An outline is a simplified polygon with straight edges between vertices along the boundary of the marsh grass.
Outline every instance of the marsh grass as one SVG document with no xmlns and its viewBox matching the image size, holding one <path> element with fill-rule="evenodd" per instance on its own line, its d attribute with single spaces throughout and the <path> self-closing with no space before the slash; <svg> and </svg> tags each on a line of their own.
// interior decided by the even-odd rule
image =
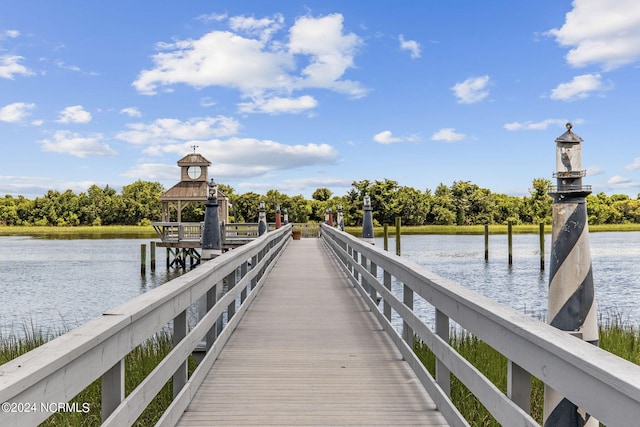
<svg viewBox="0 0 640 427">
<path fill-rule="evenodd" d="M 137 347 L 125 357 L 125 396 L 129 395 L 173 348 L 172 334 L 165 331 L 156 334 Z M 101 381 L 99 377 L 86 388 L 73 398 L 69 403 L 77 403 L 80 408 L 86 403 L 89 408 L 88 413 L 80 412 L 59 412 L 52 415 L 40 425 L 48 427 L 69 426 L 77 427 L 98 426 L 102 424 L 101 413 Z M 43 333 L 26 327 L 22 335 L 11 334 L 0 337 L 0 363 L 4 363 L 21 355 L 56 337 L 55 333 Z M 155 425 L 173 399 L 172 380 L 169 380 L 133 425 L 140 427 Z M 195 370 L 196 364 L 194 359 L 189 357 L 189 376 Z M 57 335 L 63 334 L 61 330 Z"/>
<path fill-rule="evenodd" d="M 488 345 L 473 335 L 465 331 L 452 330 L 450 340 L 452 347 L 488 378 L 497 388 L 506 394 L 507 384 L 507 361 L 505 357 Z M 619 317 L 614 316 L 599 328 L 601 348 L 636 364 L 640 364 L 640 330 L 635 326 L 622 322 Z M 451 396 L 454 404 L 471 425 L 481 427 L 499 427 L 500 425 L 485 408 L 453 374 L 451 384 Z M 539 379 L 531 377 L 531 415 L 541 426 L 543 416 L 544 384 Z M 430 373 L 435 377 L 435 357 L 425 344 L 417 339 L 414 346 L 414 351 Z"/>
<path fill-rule="evenodd" d="M 487 344 L 465 331 L 451 330 L 450 345 L 486 376 L 497 388 L 506 394 L 507 380 L 507 359 Z M 172 349 L 172 335 L 165 331 L 155 335 L 133 350 L 125 359 L 125 395 L 130 394 Z M 640 364 L 640 328 L 624 321 L 620 315 L 607 316 L 600 327 L 600 347 L 618 356 L 636 364 Z M 80 404 L 89 403 L 90 413 L 56 413 L 44 422 L 41 426 L 72 426 L 76 427 L 97 426 L 101 424 L 101 402 L 100 379 L 99 378 L 70 401 Z M 4 363 L 19 356 L 60 335 L 63 331 L 41 332 L 26 324 L 21 335 L 12 334 L 0 336 L 0 363 Z M 499 425 L 486 409 L 456 377 L 452 375 L 451 389 L 452 401 L 472 426 L 493 427 Z M 140 427 L 154 425 L 172 401 L 172 383 L 170 379 L 139 418 L 134 425 Z M 531 416 L 542 425 L 544 386 L 539 379 L 532 377 Z M 435 375 L 435 357 L 425 344 L 416 339 L 414 350 L 431 375 Z M 191 356 L 189 362 L 189 376 L 195 369 L 195 362 Z"/>
<path fill-rule="evenodd" d="M 54 239 L 98 239 L 121 238 L 149 238 L 158 237 L 152 226 L 68 226 L 63 227 L 45 226 L 0 226 L 0 236 L 15 236 L 15 235 Z"/>
<path fill-rule="evenodd" d="M 431 234 L 452 235 L 458 234 L 469 235 L 484 235 L 484 225 L 470 225 L 466 226 L 448 225 L 426 225 L 424 226 L 401 226 L 401 235 L 427 235 Z M 640 231 L 640 224 L 604 224 L 600 225 L 589 225 L 590 232 L 611 232 L 634 231 Z M 539 224 L 522 224 L 520 225 L 513 225 L 512 230 L 513 234 L 539 234 Z M 489 226 L 489 234 L 507 234 L 508 225 L 493 224 Z M 345 227 L 345 231 L 357 237 L 361 236 L 362 231 L 362 227 Z M 383 227 L 374 227 L 374 233 L 375 237 L 381 237 L 385 234 Z M 389 237 L 395 237 L 395 226 L 388 226 L 388 233 Z M 552 226 L 548 223 L 545 227 L 545 232 L 550 234 Z"/>
</svg>

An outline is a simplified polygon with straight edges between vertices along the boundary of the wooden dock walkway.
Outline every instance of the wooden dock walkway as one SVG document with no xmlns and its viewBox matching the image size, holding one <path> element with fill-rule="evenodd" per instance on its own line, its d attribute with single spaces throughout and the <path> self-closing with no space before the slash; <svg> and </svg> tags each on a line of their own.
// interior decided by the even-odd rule
<svg viewBox="0 0 640 427">
<path fill-rule="evenodd" d="M 269 276 L 257 299 L 251 305 L 180 420 L 177 426 L 252 425 L 408 425 L 439 426 L 448 425 L 409 367 L 319 239 L 292 240 Z"/>
</svg>

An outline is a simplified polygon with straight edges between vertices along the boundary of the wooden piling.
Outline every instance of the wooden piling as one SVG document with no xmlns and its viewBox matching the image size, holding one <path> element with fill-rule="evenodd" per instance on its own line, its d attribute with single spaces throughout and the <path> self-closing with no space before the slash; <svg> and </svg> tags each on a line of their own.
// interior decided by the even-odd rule
<svg viewBox="0 0 640 427">
<path fill-rule="evenodd" d="M 395 220 L 395 224 L 396 244 L 396 255 L 400 256 L 401 254 L 401 242 L 400 244 L 401 238 L 401 218 L 396 216 Z"/>
<path fill-rule="evenodd" d="M 484 256 L 485 262 L 489 262 L 489 225 L 485 223 L 484 228 L 484 245 L 485 249 L 484 252 Z"/>
<path fill-rule="evenodd" d="M 156 268 L 156 242 L 151 240 L 150 245 L 150 264 L 151 272 L 155 272 Z"/>
<path fill-rule="evenodd" d="M 539 226 L 540 249 L 540 270 L 543 271 L 545 270 L 545 249 L 544 234 L 544 230 L 545 228 L 544 223 L 540 223 Z"/>
<path fill-rule="evenodd" d="M 388 251 L 388 224 L 384 224 L 383 227 L 383 234 L 384 232 L 383 238 L 383 242 L 384 250 L 387 251 Z"/>
<path fill-rule="evenodd" d="M 513 249 L 512 228 L 512 221 L 508 221 L 508 264 L 510 267 L 513 263 Z"/>
<path fill-rule="evenodd" d="M 141 258 L 141 265 L 140 263 L 141 271 L 141 275 L 145 275 L 146 273 L 146 244 L 141 244 L 140 252 Z"/>
</svg>

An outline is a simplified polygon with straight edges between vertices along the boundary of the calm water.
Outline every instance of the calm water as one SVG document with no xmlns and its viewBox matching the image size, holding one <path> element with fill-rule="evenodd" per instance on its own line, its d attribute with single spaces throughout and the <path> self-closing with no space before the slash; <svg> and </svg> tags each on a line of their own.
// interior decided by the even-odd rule
<svg viewBox="0 0 640 427">
<path fill-rule="evenodd" d="M 14 333 L 20 335 L 26 330 L 56 331 L 75 327 L 101 314 L 108 309 L 120 304 L 177 276 L 179 272 L 166 270 L 164 263 L 164 249 L 157 248 L 158 262 L 156 272 L 151 274 L 148 266 L 146 276 L 140 275 L 140 245 L 144 243 L 149 247 L 149 239 L 130 239 L 52 240 L 18 236 L 0 237 L 0 330 L 1 334 Z"/>
<path fill-rule="evenodd" d="M 24 329 L 49 330 L 69 329 L 98 316 L 106 310 L 160 285 L 180 273 L 173 270 L 168 272 L 164 265 L 164 249 L 158 249 L 158 268 L 152 275 L 147 267 L 147 276 L 141 276 L 139 262 L 140 243 L 150 244 L 148 239 L 66 240 L 52 240 L 15 237 L 0 237 L 0 334 L 21 333 Z M 486 296 L 531 315 L 545 316 L 547 301 L 548 271 L 539 272 L 538 235 L 514 235 L 514 264 L 510 269 L 507 264 L 507 235 L 490 236 L 490 262 L 484 263 L 484 236 L 444 235 L 402 236 L 402 255 L 444 277 L 449 278 Z M 640 232 L 620 233 L 592 233 L 590 237 L 596 294 L 600 313 L 607 316 L 613 313 L 635 324 L 640 322 Z M 551 236 L 546 236 L 546 261 L 548 265 Z M 390 248 L 395 251 L 395 242 L 390 238 Z M 382 246 L 381 238 L 375 244 Z M 416 310 L 422 310 L 417 303 Z"/>
<path fill-rule="evenodd" d="M 540 271 L 539 236 L 532 234 L 513 235 L 513 265 L 508 267 L 508 244 L 506 235 L 491 235 L 489 243 L 489 263 L 484 262 L 484 236 L 450 235 L 402 236 L 402 255 L 441 276 L 451 279 L 492 299 L 537 318 L 546 318 L 549 257 L 551 246 L 551 235 L 545 235 L 545 272 Z M 633 324 L 640 324 L 640 232 L 601 232 L 590 234 L 592 262 L 598 311 L 603 318 L 614 316 Z M 416 304 L 416 311 L 424 310 L 426 321 L 432 317 L 432 308 Z M 395 252 L 395 240 L 390 238 L 389 249 Z M 380 238 L 375 244 L 382 246 L 384 242 Z"/>
</svg>

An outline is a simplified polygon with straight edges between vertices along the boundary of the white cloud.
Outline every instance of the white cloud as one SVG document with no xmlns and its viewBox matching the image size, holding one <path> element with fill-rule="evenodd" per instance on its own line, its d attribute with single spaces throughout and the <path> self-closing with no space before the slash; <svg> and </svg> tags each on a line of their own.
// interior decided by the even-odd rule
<svg viewBox="0 0 640 427">
<path fill-rule="evenodd" d="M 20 61 L 24 59 L 22 56 L 14 55 L 0 55 L 0 78 L 13 79 L 15 75 L 23 75 L 27 76 L 35 74 L 26 67 L 20 64 Z"/>
<path fill-rule="evenodd" d="M 246 94 L 261 93 L 268 89 L 277 89 L 292 85 L 287 72 L 295 66 L 292 58 L 284 52 L 269 50 L 266 42 L 243 37 L 228 31 L 213 31 L 195 40 L 182 40 L 171 43 L 162 43 L 157 45 L 160 52 L 153 56 L 154 68 L 142 71 L 132 85 L 140 92 L 149 95 L 157 93 L 158 88 L 182 83 L 198 88 L 210 86 L 225 86 L 235 88 Z"/>
<path fill-rule="evenodd" d="M 36 107 L 36 105 L 32 103 L 17 102 L 17 103 L 8 104 L 0 109 L 0 121 L 12 123 L 21 121 L 28 117 Z"/>
<path fill-rule="evenodd" d="M 21 56 L 13 54 L 0 55 L 0 78 L 10 79 L 13 80 L 16 75 L 20 75 L 29 76 L 34 74 L 32 71 L 20 63 L 25 58 Z M 17 30 L 6 30 L 0 33 L 0 41 L 4 39 L 14 39 L 20 37 L 20 32 Z M 2 46 L 0 46 L 0 52 L 3 51 Z"/>
<path fill-rule="evenodd" d="M 7 30 L 2 33 L 0 33 L 0 40 L 4 38 L 15 38 L 19 37 L 20 33 L 18 30 Z"/>
<path fill-rule="evenodd" d="M 199 38 L 157 44 L 158 53 L 153 56 L 153 67 L 141 71 L 132 85 L 141 93 L 151 95 L 177 84 L 185 84 L 197 88 L 212 86 L 221 86 L 234 88 L 240 91 L 242 97 L 261 99 L 279 98 L 296 90 L 319 88 L 345 93 L 353 97 L 365 96 L 366 90 L 360 83 L 343 79 L 345 72 L 354 66 L 353 58 L 362 42 L 358 36 L 352 33 L 344 34 L 342 14 L 335 14 L 316 18 L 306 16 L 298 18 L 289 30 L 289 37 L 275 38 L 285 24 L 281 15 L 259 19 L 240 16 L 228 19 L 232 31 L 212 31 Z M 303 68 L 298 71 L 296 63 L 303 63 Z"/>
<path fill-rule="evenodd" d="M 231 138 L 227 140 L 214 139 L 203 141 L 197 141 L 198 152 L 213 162 L 211 173 L 214 177 L 221 176 L 227 178 L 242 178 L 260 176 L 272 171 L 294 169 L 308 166 L 334 164 L 337 160 L 338 154 L 334 147 L 327 144 L 307 144 L 289 145 L 267 140 L 261 140 L 250 138 Z M 160 155 L 167 153 L 182 155 L 190 150 L 191 142 L 177 144 L 172 144 L 161 146 L 153 146 L 146 149 L 145 153 L 151 155 Z"/>
<path fill-rule="evenodd" d="M 393 136 L 392 132 L 388 130 L 385 130 L 373 136 L 373 140 L 381 144 L 389 144 L 403 142 L 419 142 L 420 138 L 416 135 L 413 135 L 401 137 L 397 137 Z"/>
<path fill-rule="evenodd" d="M 599 166 L 590 166 L 592 167 L 587 167 L 586 171 L 586 175 L 589 176 L 595 176 L 604 174 L 606 171 L 605 169 Z"/>
<path fill-rule="evenodd" d="M 465 139 L 468 137 L 464 134 L 455 132 L 455 128 L 443 128 L 432 135 L 431 140 L 437 141 L 452 142 L 460 141 Z"/>
<path fill-rule="evenodd" d="M 184 121 L 169 118 L 158 119 L 151 123 L 135 123 L 126 125 L 129 130 L 117 133 L 115 138 L 134 144 L 156 144 L 173 143 L 177 141 L 183 141 L 204 139 L 214 137 L 221 137 L 235 135 L 238 131 L 240 125 L 238 121 L 232 118 L 224 116 L 216 116 L 218 117 L 194 118 Z"/>
<path fill-rule="evenodd" d="M 619 176 L 621 175 L 617 175 L 612 177 L 607 181 L 610 185 L 619 187 L 623 187 L 631 183 L 631 180 L 625 177 Z"/>
<path fill-rule="evenodd" d="M 420 45 L 417 41 L 411 40 L 405 40 L 402 34 L 399 37 L 400 47 L 402 50 L 406 50 L 410 52 L 411 59 L 416 59 L 421 57 L 421 49 Z"/>
<path fill-rule="evenodd" d="M 354 97 L 363 97 L 367 91 L 357 82 L 346 80 L 340 80 L 347 69 L 354 66 L 353 59 L 362 41 L 355 33 L 343 34 L 343 16 L 339 14 L 332 14 L 320 18 L 306 17 L 298 18 L 289 31 L 289 52 L 293 54 L 309 55 L 309 65 L 302 70 L 303 78 L 298 80 L 297 86 L 305 88 L 324 88 L 346 93 Z"/>
<path fill-rule="evenodd" d="M 178 166 L 158 163 L 142 163 L 131 168 L 126 172 L 122 174 L 122 176 L 135 179 L 154 180 L 177 180 L 180 176 L 180 171 Z"/>
<path fill-rule="evenodd" d="M 490 79 L 488 75 L 477 77 L 471 77 L 462 82 L 455 84 L 451 89 L 456 97 L 458 98 L 458 103 L 465 104 L 470 104 L 479 102 L 485 99 L 489 95 L 489 91 L 487 89 Z"/>
<path fill-rule="evenodd" d="M 637 61 L 640 57 L 640 9 L 636 0 L 597 1 L 591 0 L 574 0 L 572 10 L 566 14 L 564 23 L 562 27 L 549 30 L 546 34 L 554 37 L 559 45 L 570 48 L 566 56 L 567 63 L 576 67 L 582 67 L 592 64 L 600 64 L 604 70 L 610 70 Z"/>
<path fill-rule="evenodd" d="M 130 117 L 141 117 L 142 115 L 138 108 L 134 107 L 127 107 L 120 110 L 120 113 L 128 115 Z"/>
<path fill-rule="evenodd" d="M 92 118 L 91 114 L 87 111 L 80 104 L 75 106 L 70 106 L 61 111 L 59 117 L 55 122 L 62 123 L 86 123 L 90 122 Z"/>
<path fill-rule="evenodd" d="M 640 157 L 636 157 L 632 163 L 626 166 L 626 169 L 630 171 L 632 171 L 640 169 Z"/>
<path fill-rule="evenodd" d="M 270 114 L 291 113 L 300 113 L 314 108 L 319 104 L 314 97 L 308 95 L 304 95 L 297 98 L 288 98 L 276 97 L 265 99 L 261 98 L 257 98 L 250 102 L 242 103 L 238 103 L 239 111 L 245 113 L 266 113 Z"/>
<path fill-rule="evenodd" d="M 68 131 L 56 131 L 52 139 L 45 139 L 40 142 L 44 151 L 54 152 L 68 154 L 82 158 L 92 156 L 114 156 L 118 154 L 107 145 L 101 142 L 104 138 L 101 134 L 97 134 L 89 136 L 83 136 L 79 134 Z"/>
<path fill-rule="evenodd" d="M 511 131 L 528 130 L 546 130 L 550 126 L 555 126 L 559 127 L 564 128 L 568 120 L 564 119 L 546 119 L 539 122 L 526 121 L 528 122 L 514 122 L 508 123 L 502 126 L 507 130 Z"/>
<path fill-rule="evenodd" d="M 587 98 L 592 92 L 599 92 L 610 89 L 610 85 L 603 85 L 600 74 L 585 74 L 574 77 L 570 82 L 560 84 L 555 88 L 551 92 L 550 98 L 555 100 L 570 101 Z"/>
<path fill-rule="evenodd" d="M 390 144 L 400 142 L 402 141 L 402 139 L 397 137 L 393 137 L 391 131 L 385 130 L 373 136 L 373 140 L 379 143 L 384 144 Z"/>
<path fill-rule="evenodd" d="M 283 26 L 284 22 L 284 17 L 280 14 L 276 14 L 271 18 L 265 18 L 257 19 L 253 17 L 237 16 L 229 18 L 229 23 L 232 30 L 253 36 L 257 36 L 262 40 L 268 40 L 272 38 L 273 34 L 280 30 Z"/>
</svg>

